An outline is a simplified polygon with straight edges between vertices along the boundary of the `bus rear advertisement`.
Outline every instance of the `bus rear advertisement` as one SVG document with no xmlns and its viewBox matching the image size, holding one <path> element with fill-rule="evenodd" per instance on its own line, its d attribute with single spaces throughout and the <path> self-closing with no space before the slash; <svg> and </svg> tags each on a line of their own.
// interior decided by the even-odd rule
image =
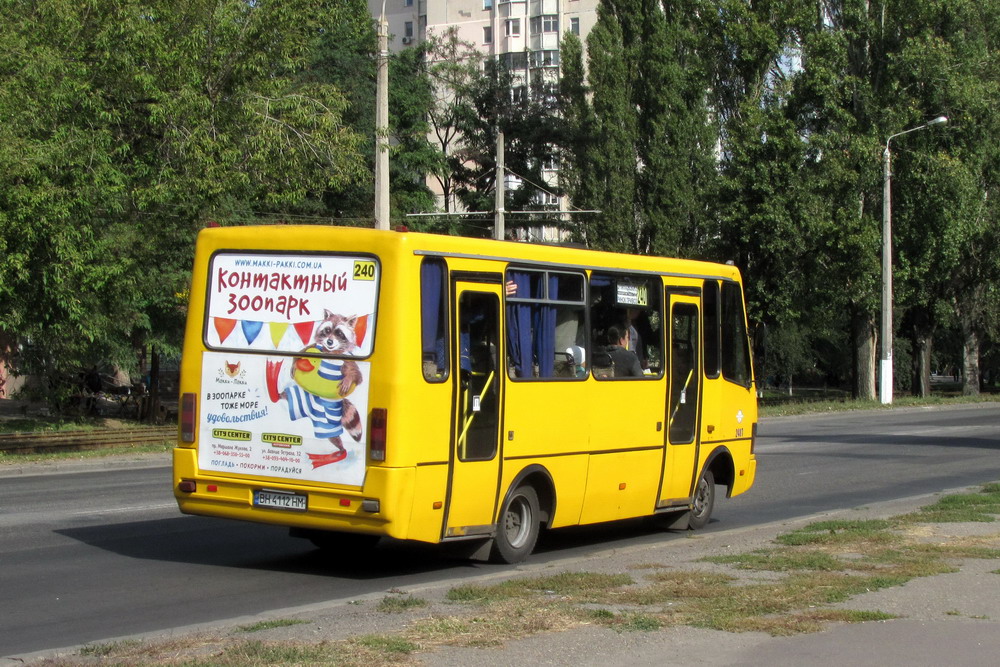
<svg viewBox="0 0 1000 667">
<path fill-rule="evenodd" d="M 531 554 L 540 530 L 661 514 L 670 528 L 700 528 L 709 521 L 718 488 L 731 497 L 748 489 L 754 481 L 757 410 L 740 275 L 729 265 L 488 240 L 338 227 L 270 226 L 205 229 L 198 238 L 182 363 L 180 437 L 174 452 L 174 492 L 182 512 L 283 525 L 322 548 L 368 547 L 382 537 L 452 544 L 474 557 L 516 563 Z"/>
</svg>

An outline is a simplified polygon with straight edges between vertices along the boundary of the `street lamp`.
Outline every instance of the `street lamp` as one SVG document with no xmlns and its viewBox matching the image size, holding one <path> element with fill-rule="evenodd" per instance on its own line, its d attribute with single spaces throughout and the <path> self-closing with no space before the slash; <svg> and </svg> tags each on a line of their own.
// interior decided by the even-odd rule
<svg viewBox="0 0 1000 667">
<path fill-rule="evenodd" d="M 375 229 L 389 230 L 390 197 L 389 178 L 389 145 L 388 86 L 389 52 L 388 47 L 388 24 L 385 12 L 385 0 L 383 0 L 380 18 L 377 24 L 376 97 L 376 117 L 375 140 L 376 153 L 375 176 L 375 205 L 374 209 Z"/>
<path fill-rule="evenodd" d="M 891 192 L 890 143 L 894 138 L 932 126 L 947 123 L 947 116 L 939 116 L 925 124 L 888 136 L 883 154 L 883 223 L 882 278 L 881 358 L 880 367 L 880 399 L 882 404 L 891 404 L 893 399 L 893 370 L 892 349 L 893 345 L 892 320 L 892 309 L 893 305 L 892 284 Z"/>
</svg>

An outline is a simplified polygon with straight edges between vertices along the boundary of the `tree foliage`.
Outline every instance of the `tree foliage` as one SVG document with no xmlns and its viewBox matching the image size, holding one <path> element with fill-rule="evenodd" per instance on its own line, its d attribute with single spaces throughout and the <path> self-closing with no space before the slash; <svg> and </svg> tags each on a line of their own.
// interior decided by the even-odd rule
<svg viewBox="0 0 1000 667">
<path fill-rule="evenodd" d="M 559 188 L 577 208 L 602 211 L 578 218 L 573 237 L 601 249 L 734 261 L 742 269 L 752 318 L 765 324 L 775 348 L 763 375 L 817 378 L 850 385 L 860 397 L 874 396 L 881 284 L 882 155 L 889 137 L 946 114 L 950 123 L 899 136 L 891 142 L 897 360 L 914 359 L 914 390 L 927 390 L 936 340 L 964 369 L 966 392 L 979 391 L 980 359 L 998 365 L 998 196 L 1000 71 L 995 46 L 1000 35 L 1000 0 L 603 0 L 586 42 L 569 33 L 561 38 L 561 86 L 521 78 L 447 31 L 392 56 L 390 76 L 391 214 L 456 209 L 493 211 L 497 131 L 505 132 L 505 166 L 522 180 L 506 197 L 507 210 L 538 209 L 545 168 L 559 160 Z M 195 0 L 179 4 L 162 0 L 0 0 L 0 250 L 0 340 L 18 342 L 18 368 L 60 377 L 97 362 L 132 367 L 140 349 L 178 350 L 194 235 L 207 222 L 313 219 L 368 225 L 373 209 L 375 29 L 363 0 Z M 492 221 L 447 218 L 411 224 L 427 231 L 485 235 Z M 898 387 L 910 385 L 909 373 L 897 363 Z"/>
<path fill-rule="evenodd" d="M 748 295 L 763 320 L 808 337 L 812 353 L 805 363 L 830 378 L 850 376 L 857 395 L 874 397 L 876 325 L 881 306 L 882 152 L 889 136 L 920 125 L 943 113 L 951 118 L 950 124 L 899 137 L 892 142 L 896 357 L 925 361 L 915 386 L 929 380 L 929 346 L 936 329 L 960 310 L 981 323 L 980 311 L 960 307 L 994 281 L 987 262 L 978 261 L 976 250 L 993 237 L 975 235 L 990 229 L 995 175 L 983 166 L 995 163 L 996 152 L 990 129 L 994 116 L 983 106 L 996 86 L 995 60 L 986 37 L 996 25 L 996 3 L 821 1 L 754 3 L 753 8 L 785 19 L 743 34 L 764 37 L 760 44 L 783 44 L 771 66 L 747 68 L 763 75 L 762 95 L 751 95 L 742 107 L 720 99 L 720 109 L 732 108 L 723 136 L 722 241 L 738 255 L 747 275 Z M 909 370 L 897 363 L 897 386 L 909 386 Z M 839 360 L 853 358 L 853 367 L 846 374 Z M 754 90 L 735 77 L 736 89 Z"/>
<path fill-rule="evenodd" d="M 186 3 L 124 1 L 119 3 L 5 0 L 0 34 L 6 47 L 0 57 L 0 233 L 6 258 L 0 276 L 0 328 L 16 336 L 23 346 L 21 370 L 42 371 L 52 379 L 72 373 L 82 363 L 107 363 L 134 368 L 136 349 L 150 343 L 177 350 L 194 234 L 207 219 L 246 216 L 248 211 L 297 207 L 362 176 L 360 136 L 341 120 L 347 101 L 333 85 L 301 76 L 317 36 L 336 22 L 341 13 L 322 2 L 291 0 L 284 2 L 198 1 Z"/>
</svg>

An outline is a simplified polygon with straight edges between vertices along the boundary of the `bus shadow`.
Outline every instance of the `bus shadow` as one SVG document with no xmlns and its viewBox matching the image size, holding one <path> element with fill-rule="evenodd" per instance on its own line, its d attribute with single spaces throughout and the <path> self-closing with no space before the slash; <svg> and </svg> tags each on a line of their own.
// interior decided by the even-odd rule
<svg viewBox="0 0 1000 667">
<path fill-rule="evenodd" d="M 237 568 L 314 575 L 331 575 L 362 580 L 425 573 L 451 568 L 461 562 L 449 558 L 439 546 L 383 539 L 375 549 L 361 553 L 326 551 L 315 548 L 308 540 L 289 537 L 288 528 L 199 517 L 178 517 L 167 519 L 61 529 L 54 532 L 90 546 L 128 558 L 214 567 Z"/>
<path fill-rule="evenodd" d="M 447 545 L 436 545 L 383 538 L 375 549 L 357 553 L 317 549 L 309 541 L 290 537 L 287 528 L 201 517 L 182 516 L 174 518 L 60 529 L 56 533 L 93 547 L 128 558 L 214 567 L 239 568 L 323 576 L 333 576 L 364 580 L 429 573 L 452 569 L 502 569 L 508 566 L 469 560 L 462 552 Z M 646 518 L 544 531 L 530 560 L 550 561 L 565 557 L 583 555 L 595 549 L 618 548 L 684 536 L 686 531 L 666 530 Z"/>
</svg>

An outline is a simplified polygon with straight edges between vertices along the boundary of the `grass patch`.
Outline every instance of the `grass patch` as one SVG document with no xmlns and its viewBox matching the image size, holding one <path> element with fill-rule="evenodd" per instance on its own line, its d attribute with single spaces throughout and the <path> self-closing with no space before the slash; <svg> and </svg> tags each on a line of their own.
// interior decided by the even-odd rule
<svg viewBox="0 0 1000 667">
<path fill-rule="evenodd" d="M 625 612 L 617 614 L 608 610 L 599 610 L 600 613 L 592 613 L 592 618 L 600 624 L 620 632 L 649 632 L 659 630 L 664 624 L 660 618 L 650 614 L 638 612 Z"/>
<path fill-rule="evenodd" d="M 472 647 L 487 647 L 500 645 L 507 640 L 529 636 L 537 633 L 562 630 L 578 624 L 578 619 L 571 605 L 560 602 L 521 598 L 503 600 L 494 603 L 480 613 L 470 616 L 457 616 L 437 617 L 419 620 L 411 628 L 407 636 L 416 637 L 421 645 L 446 645 Z"/>
<path fill-rule="evenodd" d="M 938 501 L 919 510 L 903 516 L 901 519 L 908 522 L 931 523 L 966 522 L 996 522 L 996 515 L 1000 515 L 1000 484 L 993 483 L 982 486 L 978 493 L 958 494 L 953 494 L 941 497 Z"/>
<path fill-rule="evenodd" d="M 391 635 L 366 635 L 350 640 L 351 644 L 358 645 L 378 653 L 389 654 L 408 654 L 420 649 L 419 645 L 400 637 Z"/>
<path fill-rule="evenodd" d="M 210 657 L 184 662 L 189 667 L 264 665 L 282 665 L 291 666 L 323 664 L 352 664 L 343 662 L 348 653 L 342 648 L 328 643 L 310 644 L 283 642 L 246 641 L 227 646 Z"/>
<path fill-rule="evenodd" d="M 73 430 L 88 431 L 103 427 L 103 420 L 56 418 L 25 417 L 21 418 L 0 419 L 0 433 L 34 433 L 57 432 Z"/>
<path fill-rule="evenodd" d="M 617 617 L 614 612 L 604 608 L 592 610 L 590 613 L 591 618 L 596 621 L 601 622 L 609 622 Z"/>
<path fill-rule="evenodd" d="M 952 555 L 945 550 L 933 545 L 913 544 L 905 547 L 879 550 L 873 550 L 854 566 L 856 570 L 865 570 L 871 572 L 886 572 L 910 578 L 916 578 L 958 571 L 955 567 L 947 562 L 945 558 Z"/>
<path fill-rule="evenodd" d="M 245 633 L 252 633 L 256 632 L 308 623 L 308 621 L 292 619 L 277 619 L 273 620 L 263 621 L 238 627 L 238 630 Z"/>
<path fill-rule="evenodd" d="M 732 632 L 759 631 L 778 636 L 817 631 L 825 620 L 846 620 L 847 616 L 836 610 L 824 609 L 825 605 L 842 602 L 857 594 L 903 583 L 908 579 L 904 577 L 849 575 L 826 572 L 814 573 L 810 572 L 792 575 L 782 581 L 731 587 L 726 595 L 703 599 L 681 611 L 685 624 Z"/>
<path fill-rule="evenodd" d="M 839 545 L 858 542 L 873 543 L 889 543 L 901 539 L 890 530 L 894 524 L 888 520 L 875 520 L 838 520 L 817 522 L 778 537 L 776 541 L 780 544 L 791 546 L 814 545 Z"/>
<path fill-rule="evenodd" d="M 141 642 L 134 640 L 122 640 L 124 641 L 111 642 L 100 644 L 86 645 L 79 650 L 80 655 L 96 657 L 108 657 L 123 654 L 128 654 L 132 652 L 141 645 Z"/>
<path fill-rule="evenodd" d="M 808 550 L 804 551 L 798 551 L 787 549 L 760 550 L 744 554 L 705 557 L 702 561 L 731 565 L 740 569 L 777 571 L 806 570 L 835 571 L 844 570 L 846 566 L 844 562 L 827 552 Z"/>
<path fill-rule="evenodd" d="M 633 584 L 634 580 L 628 574 L 611 574 L 580 572 L 566 572 L 551 576 L 508 580 L 499 584 L 486 586 L 474 585 L 462 585 L 449 590 L 445 597 L 450 601 L 486 604 L 493 604 L 501 601 L 539 595 L 557 596 L 572 598 L 578 601 L 596 601 L 606 596 L 609 590 L 616 589 Z"/>
<path fill-rule="evenodd" d="M 982 559 L 987 560 L 1000 559 L 1000 549 L 972 544 L 952 543 L 950 544 L 925 544 L 914 547 L 917 552 L 932 557 L 936 556 L 946 558 L 967 559 Z"/>
<path fill-rule="evenodd" d="M 922 510 L 912 515 L 906 515 L 903 519 L 910 522 L 929 523 L 958 523 L 967 522 L 988 523 L 995 522 L 996 518 L 992 515 L 971 508 L 969 509 L 950 509 Z"/>
<path fill-rule="evenodd" d="M 158 454 L 171 452 L 176 443 L 172 440 L 165 441 L 163 443 L 125 446 L 75 451 L 69 451 L 34 454 L 13 454 L 0 452 L 0 465 L 14 465 L 28 463 L 40 463 L 52 461 L 75 460 L 89 460 L 115 456 L 143 454 Z"/>
<path fill-rule="evenodd" d="M 650 576 L 651 586 L 638 588 L 628 592 L 624 599 L 637 604 L 648 604 L 687 599 L 707 599 L 726 594 L 735 578 L 726 574 L 678 570 L 666 572 L 657 572 Z"/>
<path fill-rule="evenodd" d="M 390 595 L 382 598 L 376 607 L 377 611 L 388 613 L 399 613 L 428 605 L 427 600 L 407 595 Z"/>
<path fill-rule="evenodd" d="M 789 416 L 820 413 L 862 410 L 889 410 L 897 408 L 944 406 L 990 402 L 996 402 L 997 396 L 990 394 L 983 394 L 979 396 L 948 396 L 938 395 L 925 398 L 906 396 L 895 397 L 891 405 L 884 405 L 877 401 L 854 400 L 849 398 L 830 398 L 825 400 L 789 399 L 779 394 L 769 393 L 759 407 L 761 417 Z M 772 400 L 776 402 L 768 404 L 767 400 Z"/>
<path fill-rule="evenodd" d="M 896 615 L 880 611 L 860 610 L 826 610 L 823 614 L 824 620 L 852 623 L 871 622 L 880 622 L 900 618 Z"/>
</svg>

